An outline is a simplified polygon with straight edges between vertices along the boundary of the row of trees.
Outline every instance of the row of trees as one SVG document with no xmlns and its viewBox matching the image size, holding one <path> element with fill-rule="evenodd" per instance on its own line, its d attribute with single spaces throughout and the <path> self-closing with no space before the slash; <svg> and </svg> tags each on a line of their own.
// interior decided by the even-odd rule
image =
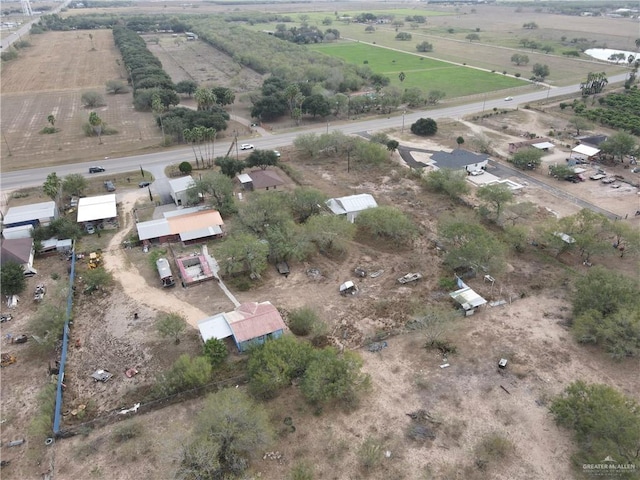
<svg viewBox="0 0 640 480">
<path fill-rule="evenodd" d="M 158 104 L 156 110 L 161 107 L 166 108 L 178 104 L 179 100 L 175 86 L 168 74 L 163 70 L 161 62 L 148 50 L 145 42 L 135 31 L 123 26 L 114 26 L 113 31 L 114 40 L 121 53 L 125 67 L 129 73 L 134 95 L 134 104 L 138 110 L 152 110 L 154 98 Z"/>
</svg>

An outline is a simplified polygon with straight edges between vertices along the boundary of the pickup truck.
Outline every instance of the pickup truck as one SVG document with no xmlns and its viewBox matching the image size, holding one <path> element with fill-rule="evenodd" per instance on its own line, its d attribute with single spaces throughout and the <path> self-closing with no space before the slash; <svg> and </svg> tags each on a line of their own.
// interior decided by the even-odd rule
<svg viewBox="0 0 640 480">
<path fill-rule="evenodd" d="M 409 273 L 399 278 L 398 277 L 397 281 L 402 284 L 410 283 L 411 282 L 416 281 L 422 278 L 422 274 L 420 273 Z"/>
</svg>

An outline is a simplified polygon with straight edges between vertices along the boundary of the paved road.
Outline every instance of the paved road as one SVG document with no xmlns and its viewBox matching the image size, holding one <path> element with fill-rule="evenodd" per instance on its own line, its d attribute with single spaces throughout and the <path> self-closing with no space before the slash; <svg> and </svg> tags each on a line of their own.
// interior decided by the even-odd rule
<svg viewBox="0 0 640 480">
<path fill-rule="evenodd" d="M 22 25 L 10 35 L 1 40 L 0 41 L 0 45 L 3 50 L 7 48 L 17 41 L 22 37 L 29 34 L 30 29 L 32 24 L 39 22 L 40 18 L 39 15 L 35 15 L 32 19 Z M 54 14 L 59 13 L 62 9 L 66 7 L 70 4 L 72 0 L 67 0 L 52 10 L 45 13 L 48 14 Z M 10 20 L 10 16 L 6 18 Z M 37 3 L 35 6 L 37 7 Z"/>
<path fill-rule="evenodd" d="M 503 99 L 489 100 L 462 105 L 409 113 L 392 117 L 344 123 L 329 123 L 319 127 L 267 135 L 250 141 L 259 149 L 272 149 L 292 144 L 295 138 L 302 133 L 325 133 L 329 131 L 339 130 L 346 134 L 351 134 L 402 127 L 406 128 L 420 118 L 427 117 L 436 119 L 443 118 L 451 118 L 458 119 L 470 114 L 476 113 L 496 107 L 500 108 L 507 107 L 512 108 L 548 98 L 576 93 L 579 89 L 579 84 L 569 86 L 546 89 L 513 97 L 512 101 L 507 102 Z M 95 176 L 108 178 L 110 174 L 121 173 L 137 169 L 141 166 L 152 172 L 158 180 L 158 188 L 164 181 L 164 169 L 167 165 L 193 160 L 193 152 L 189 146 L 154 153 L 115 158 L 108 158 L 98 162 L 93 161 L 68 165 L 52 166 L 4 173 L 0 181 L 0 189 L 5 192 L 25 187 L 41 185 L 48 174 L 54 171 L 60 176 L 76 173 L 87 174 L 89 166 L 99 164 L 106 168 L 107 172 Z M 230 142 L 216 143 L 216 150 L 226 152 L 229 148 Z M 623 82 L 626 77 L 625 73 L 609 78 L 610 83 Z"/>
</svg>

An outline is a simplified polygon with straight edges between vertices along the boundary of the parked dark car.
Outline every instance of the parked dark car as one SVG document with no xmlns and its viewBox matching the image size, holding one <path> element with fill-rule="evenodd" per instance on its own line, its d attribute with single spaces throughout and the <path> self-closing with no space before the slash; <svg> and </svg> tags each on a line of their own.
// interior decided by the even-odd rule
<svg viewBox="0 0 640 480">
<path fill-rule="evenodd" d="M 112 181 L 105 181 L 104 183 L 105 189 L 109 192 L 113 192 L 117 189 Z"/>
<path fill-rule="evenodd" d="M 93 166 L 89 168 L 89 173 L 101 173 L 106 171 L 106 169 L 104 167 L 100 166 Z"/>
</svg>

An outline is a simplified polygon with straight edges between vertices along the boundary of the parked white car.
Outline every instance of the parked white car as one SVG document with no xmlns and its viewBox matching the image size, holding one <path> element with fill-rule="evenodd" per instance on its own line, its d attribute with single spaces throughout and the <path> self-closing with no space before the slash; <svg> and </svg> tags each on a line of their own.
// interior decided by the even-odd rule
<svg viewBox="0 0 640 480">
<path fill-rule="evenodd" d="M 247 150 L 254 149 L 254 145 L 250 144 L 241 144 L 240 149 L 243 150 Z"/>
<path fill-rule="evenodd" d="M 512 101 L 513 99 L 513 97 L 509 97 L 511 96 L 507 97 L 503 100 L 508 101 Z"/>
<path fill-rule="evenodd" d="M 485 173 L 484 170 L 480 169 L 481 170 L 475 170 L 470 172 L 470 175 L 473 176 L 477 176 L 481 175 Z"/>
</svg>

